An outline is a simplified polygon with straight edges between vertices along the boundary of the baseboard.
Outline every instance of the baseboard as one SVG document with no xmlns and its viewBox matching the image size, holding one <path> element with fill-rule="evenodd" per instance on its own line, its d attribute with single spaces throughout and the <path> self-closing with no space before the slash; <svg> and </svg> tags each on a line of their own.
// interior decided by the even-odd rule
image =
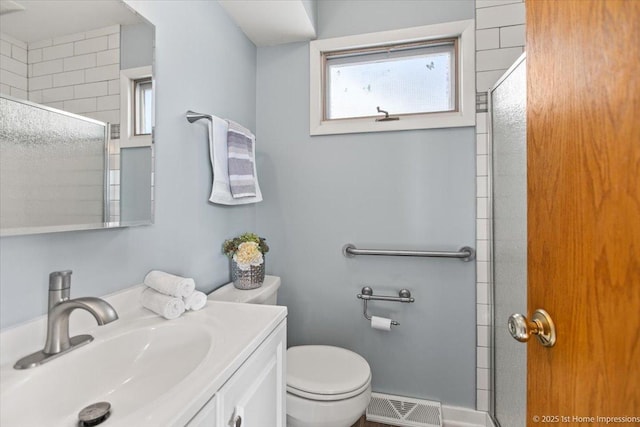
<svg viewBox="0 0 640 427">
<path fill-rule="evenodd" d="M 443 427 L 492 427 L 494 424 L 489 424 L 490 418 L 486 412 L 469 409 L 465 408 L 442 405 Z"/>
</svg>

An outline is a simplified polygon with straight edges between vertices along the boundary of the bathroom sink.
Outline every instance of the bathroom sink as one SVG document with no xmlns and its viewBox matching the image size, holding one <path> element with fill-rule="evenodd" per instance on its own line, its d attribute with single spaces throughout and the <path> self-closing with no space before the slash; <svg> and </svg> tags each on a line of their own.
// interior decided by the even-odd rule
<svg viewBox="0 0 640 427">
<path fill-rule="evenodd" d="M 114 415 L 121 417 L 136 411 L 167 393 L 194 373 L 214 346 L 213 336 L 207 329 L 185 318 L 170 322 L 153 320 L 130 326 L 124 329 L 96 339 L 87 345 L 39 367 L 20 372 L 15 375 L 25 374 L 9 389 L 3 390 L 0 425 L 41 426 L 48 425 L 77 426 L 77 416 L 80 410 L 93 403 L 104 401 L 110 402 Z"/>
</svg>

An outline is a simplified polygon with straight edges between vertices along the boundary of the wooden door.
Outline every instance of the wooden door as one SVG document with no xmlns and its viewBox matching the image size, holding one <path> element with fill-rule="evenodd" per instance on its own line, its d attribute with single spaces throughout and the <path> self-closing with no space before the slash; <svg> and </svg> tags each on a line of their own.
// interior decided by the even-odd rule
<svg viewBox="0 0 640 427">
<path fill-rule="evenodd" d="M 547 310 L 557 325 L 557 344 L 547 349 L 532 338 L 528 344 L 527 424 L 602 426 L 606 421 L 595 417 L 640 417 L 640 0 L 526 0 L 527 20 L 528 266 L 528 314 L 539 308 Z M 621 425 L 640 425 L 639 421 Z"/>
</svg>

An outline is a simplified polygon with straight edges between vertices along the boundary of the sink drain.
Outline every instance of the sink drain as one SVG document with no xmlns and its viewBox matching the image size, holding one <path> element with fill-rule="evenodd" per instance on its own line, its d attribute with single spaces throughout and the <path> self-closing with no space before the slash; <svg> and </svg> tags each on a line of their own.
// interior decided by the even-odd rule
<svg viewBox="0 0 640 427">
<path fill-rule="evenodd" d="M 81 427 L 86 427 L 95 426 L 100 424 L 104 422 L 110 415 L 111 404 L 108 402 L 97 402 L 86 407 L 80 411 L 78 415 L 79 419 L 78 426 Z"/>
</svg>

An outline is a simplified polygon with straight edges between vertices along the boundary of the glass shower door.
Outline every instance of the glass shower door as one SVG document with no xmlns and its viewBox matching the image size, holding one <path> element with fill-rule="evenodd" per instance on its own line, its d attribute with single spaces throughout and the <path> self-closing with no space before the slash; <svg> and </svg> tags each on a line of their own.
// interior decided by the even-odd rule
<svg viewBox="0 0 640 427">
<path fill-rule="evenodd" d="M 491 91 L 491 154 L 492 220 L 493 300 L 493 386 L 492 417 L 503 427 L 526 427 L 526 371 L 527 367 L 526 346 L 514 340 L 508 332 L 507 321 L 510 314 L 527 312 L 527 195 L 526 122 L 526 62 L 523 55 L 505 74 Z"/>
</svg>

